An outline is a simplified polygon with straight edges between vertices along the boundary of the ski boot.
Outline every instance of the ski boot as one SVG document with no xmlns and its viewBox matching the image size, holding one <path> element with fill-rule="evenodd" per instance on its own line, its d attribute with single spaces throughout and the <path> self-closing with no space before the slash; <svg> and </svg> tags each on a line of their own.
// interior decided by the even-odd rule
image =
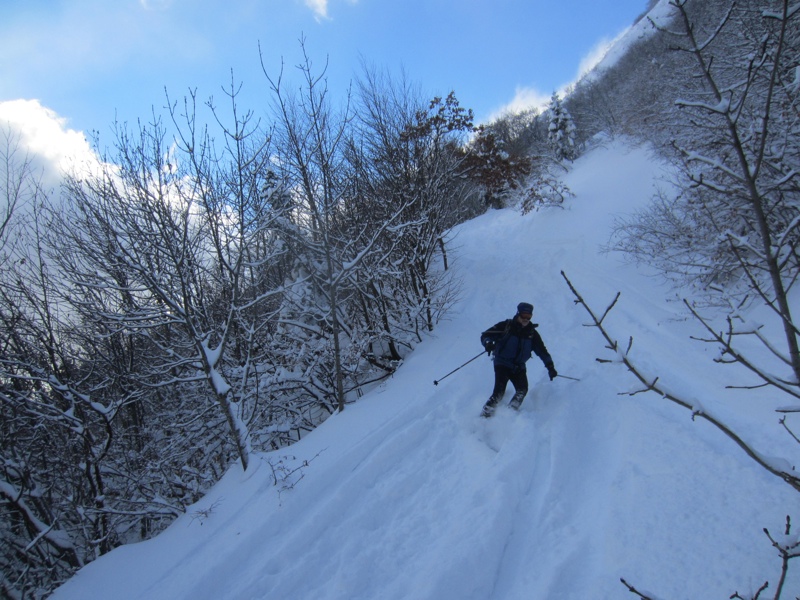
<svg viewBox="0 0 800 600">
<path fill-rule="evenodd" d="M 484 406 L 482 410 L 481 416 L 485 418 L 491 417 L 494 413 L 497 405 L 499 401 L 499 397 L 491 396 Z"/>
<path fill-rule="evenodd" d="M 522 402 L 527 393 L 527 389 L 523 391 L 517 391 L 512 398 L 509 404 L 511 408 L 515 410 L 519 410 Z"/>
</svg>

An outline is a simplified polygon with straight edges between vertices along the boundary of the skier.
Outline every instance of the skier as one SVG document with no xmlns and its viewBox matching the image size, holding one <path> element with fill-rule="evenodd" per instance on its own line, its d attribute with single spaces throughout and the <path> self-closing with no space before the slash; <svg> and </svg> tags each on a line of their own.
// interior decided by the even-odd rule
<svg viewBox="0 0 800 600">
<path fill-rule="evenodd" d="M 547 369 L 551 381 L 558 375 L 553 361 L 536 329 L 538 324 L 530 323 L 534 305 L 522 301 L 517 307 L 517 314 L 512 318 L 500 322 L 481 333 L 481 343 L 489 354 L 493 354 L 495 381 L 493 393 L 483 408 L 482 417 L 491 417 L 494 413 L 497 405 L 504 395 L 508 382 L 511 381 L 515 389 L 515 393 L 510 402 L 511 407 L 518 410 L 528 390 L 528 383 L 525 364 L 533 352 L 541 359 Z"/>
</svg>

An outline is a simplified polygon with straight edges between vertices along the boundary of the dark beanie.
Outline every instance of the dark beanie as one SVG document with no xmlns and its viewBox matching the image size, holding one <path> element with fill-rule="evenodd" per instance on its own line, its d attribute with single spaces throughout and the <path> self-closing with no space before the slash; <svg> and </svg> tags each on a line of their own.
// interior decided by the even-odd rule
<svg viewBox="0 0 800 600">
<path fill-rule="evenodd" d="M 532 314 L 533 310 L 533 305 L 525 302 L 520 302 L 517 307 L 517 314 Z"/>
</svg>

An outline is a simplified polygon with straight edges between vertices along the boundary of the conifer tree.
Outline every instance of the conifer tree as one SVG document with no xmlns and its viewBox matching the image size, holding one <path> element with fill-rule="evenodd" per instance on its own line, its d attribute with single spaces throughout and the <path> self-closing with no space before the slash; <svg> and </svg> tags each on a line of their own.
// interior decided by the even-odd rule
<svg viewBox="0 0 800 600">
<path fill-rule="evenodd" d="M 572 118 L 562 101 L 558 93 L 554 92 L 548 107 L 549 120 L 548 139 L 555 153 L 558 160 L 573 160 L 576 156 L 575 138 L 576 128 Z"/>
</svg>

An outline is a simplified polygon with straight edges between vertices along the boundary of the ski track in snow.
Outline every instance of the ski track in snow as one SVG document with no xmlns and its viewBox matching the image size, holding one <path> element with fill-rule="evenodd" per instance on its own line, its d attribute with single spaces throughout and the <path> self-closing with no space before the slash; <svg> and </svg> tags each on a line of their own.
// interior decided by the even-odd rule
<svg viewBox="0 0 800 600">
<path fill-rule="evenodd" d="M 721 434 L 653 395 L 619 396 L 635 386 L 622 366 L 597 364 L 604 341 L 574 301 L 560 273 L 562 268 L 595 309 L 603 309 L 620 289 L 624 295 L 607 323 L 622 339 L 634 334 L 638 359 L 678 385 L 685 381 L 711 401 L 720 382 L 706 376 L 710 359 L 688 339 L 691 326 L 654 280 L 597 248 L 607 241 L 614 214 L 650 197 L 660 172 L 644 151 L 613 144 L 582 157 L 565 180 L 577 197 L 561 208 L 551 208 L 524 217 L 512 210 L 494 211 L 456 229 L 454 267 L 462 278 L 463 296 L 451 315 L 406 361 L 394 377 L 291 448 L 257 458 L 262 464 L 246 476 L 235 466 L 196 509 L 215 507 L 204 521 L 191 510 L 155 540 L 119 549 L 85 568 L 53 596 L 56 600 L 99 598 L 110 588 L 116 598 L 176 599 L 453 600 L 541 600 L 631 597 L 618 580 L 622 577 L 662 598 L 727 598 L 735 591 L 756 590 L 767 577 L 774 581 L 779 564 L 760 528 L 779 531 L 796 498 L 786 485 L 759 470 Z M 432 382 L 479 352 L 479 332 L 511 314 L 522 300 L 535 304 L 534 319 L 560 373 L 581 381 L 558 378 L 550 383 L 539 359 L 533 356 L 528 368 L 531 389 L 518 414 L 507 407 L 511 387 L 493 419 L 478 416 L 494 382 L 490 360 L 484 356 L 434 386 Z M 289 465 L 309 459 L 304 478 L 280 495 L 272 483 L 269 461 L 283 456 Z"/>
</svg>

